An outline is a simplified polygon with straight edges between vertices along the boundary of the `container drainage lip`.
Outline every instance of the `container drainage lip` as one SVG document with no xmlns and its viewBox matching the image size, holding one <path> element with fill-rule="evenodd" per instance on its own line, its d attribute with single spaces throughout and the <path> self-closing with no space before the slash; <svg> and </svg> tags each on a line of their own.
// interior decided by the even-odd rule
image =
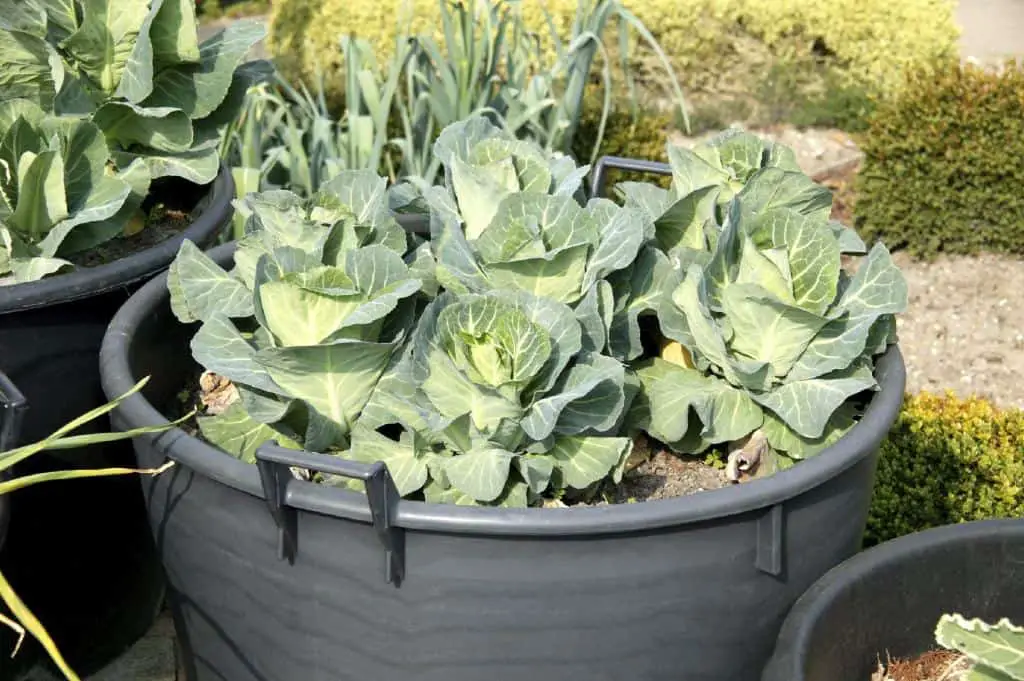
<svg viewBox="0 0 1024 681">
<path fill-rule="evenodd" d="M 779 504 L 823 484 L 877 451 L 901 408 L 906 376 L 900 348 L 893 344 L 878 360 L 875 373 L 880 388 L 871 399 L 861 420 L 842 439 L 818 455 L 770 477 L 727 488 L 677 498 L 595 507 L 515 509 L 445 505 L 405 500 L 398 502 L 393 523 L 402 528 L 465 534 L 520 536 L 569 536 L 614 534 L 657 529 L 727 517 Z M 142 376 L 134 376 L 129 365 L 131 344 L 138 327 L 151 318 L 156 309 L 167 304 L 166 272 L 143 286 L 116 314 L 104 338 L 100 358 L 103 386 L 108 398 L 126 393 Z M 177 428 L 155 436 L 146 436 L 156 447 L 181 464 L 216 481 L 265 500 L 257 467 L 243 462 Z M 369 523 L 372 518 L 364 495 L 352 491 L 304 482 L 291 494 L 291 504 L 302 510 Z M 166 425 L 169 421 L 140 392 L 124 401 L 115 412 L 124 426 L 131 427 Z M 225 244 L 208 254 L 223 265 L 229 263 L 235 244 Z"/>
<path fill-rule="evenodd" d="M 197 243 L 204 243 L 227 223 L 232 214 L 232 201 L 235 191 L 230 172 L 222 165 L 216 178 L 208 187 L 209 203 L 186 230 L 149 248 L 100 266 L 78 269 L 68 273 L 28 283 L 0 286 L 0 315 L 55 305 L 95 296 L 137 283 L 150 277 L 170 263 L 183 240 L 187 239 Z"/>
</svg>

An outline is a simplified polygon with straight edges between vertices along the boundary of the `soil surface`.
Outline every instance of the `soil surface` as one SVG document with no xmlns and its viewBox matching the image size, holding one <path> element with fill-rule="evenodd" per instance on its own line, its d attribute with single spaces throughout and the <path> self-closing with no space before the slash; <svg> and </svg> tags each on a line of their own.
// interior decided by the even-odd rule
<svg viewBox="0 0 1024 681">
<path fill-rule="evenodd" d="M 152 211 L 145 227 L 139 232 L 130 236 L 118 236 L 92 249 L 67 257 L 70 261 L 79 267 L 93 267 L 112 262 L 152 247 L 179 234 L 188 228 L 192 221 L 191 216 L 186 212 L 180 210 L 168 209 L 158 206 Z"/>
<path fill-rule="evenodd" d="M 615 488 L 611 503 L 624 503 L 677 497 L 704 491 L 722 488 L 732 484 L 727 478 L 724 469 L 710 465 L 698 457 L 681 457 L 661 449 L 648 460 L 624 475 L 622 483 Z"/>
<path fill-rule="evenodd" d="M 879 670 L 874 673 L 868 681 L 965 681 L 970 666 L 966 657 L 956 652 L 945 650 L 938 650 L 928 652 L 913 659 L 901 660 L 891 660 L 885 665 L 879 665 Z"/>
</svg>

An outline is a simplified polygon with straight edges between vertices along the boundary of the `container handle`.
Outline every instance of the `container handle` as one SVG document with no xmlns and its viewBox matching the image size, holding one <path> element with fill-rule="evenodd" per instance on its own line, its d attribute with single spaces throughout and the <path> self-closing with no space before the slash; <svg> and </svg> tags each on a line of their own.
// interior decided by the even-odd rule
<svg viewBox="0 0 1024 681">
<path fill-rule="evenodd" d="M 664 175 L 672 175 L 672 169 L 669 164 L 657 161 L 609 156 L 603 156 L 595 163 L 591 177 L 592 194 L 595 198 L 603 196 L 605 188 L 607 169 L 616 169 L 640 173 L 648 173 Z"/>
<path fill-rule="evenodd" d="M 0 371 L 0 453 L 5 452 L 14 447 L 20 435 L 21 425 L 24 413 L 27 408 L 27 400 L 10 378 L 4 372 Z"/>
<path fill-rule="evenodd" d="M 256 461 L 264 492 L 273 518 L 279 529 L 279 558 L 294 563 L 298 548 L 297 525 L 297 510 L 290 502 L 295 483 L 301 482 L 292 475 L 291 466 L 340 476 L 364 482 L 373 526 L 385 552 L 385 581 L 399 586 L 405 575 L 405 538 L 403 529 L 394 524 L 398 502 L 402 499 L 384 462 L 369 464 L 350 461 L 339 457 L 284 448 L 272 441 L 257 448 Z"/>
</svg>

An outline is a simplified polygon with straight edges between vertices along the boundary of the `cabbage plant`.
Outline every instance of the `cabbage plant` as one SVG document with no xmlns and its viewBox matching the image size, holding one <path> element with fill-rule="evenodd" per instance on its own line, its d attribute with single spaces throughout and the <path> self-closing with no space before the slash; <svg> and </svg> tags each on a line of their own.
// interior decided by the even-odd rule
<svg viewBox="0 0 1024 681">
<path fill-rule="evenodd" d="M 18 281 L 49 274 L 66 265 L 57 256 L 95 246 L 117 235 L 127 219 L 136 217 L 153 179 L 173 175 L 200 185 L 212 182 L 218 173 L 220 136 L 242 105 L 247 87 L 271 71 L 267 63 L 242 64 L 246 55 L 266 31 L 258 22 L 238 22 L 200 44 L 193 2 L 185 0 L 0 0 L 0 102 L 7 113 L 0 122 L 6 138 L 0 176 L 4 183 L 6 210 L 18 212 L 18 206 L 34 206 L 38 225 L 8 224 L 4 244 L 7 261 L 18 260 Z M 79 149 L 53 137 L 56 129 L 67 131 L 76 126 L 78 130 L 100 130 L 108 154 L 101 160 L 95 143 Z M 129 194 L 111 215 L 112 176 L 131 187 Z M 41 131 L 28 132 L 26 124 L 38 127 L 38 116 L 29 109 L 60 120 L 41 129 L 46 141 L 33 140 Z M 81 194 L 98 190 L 104 209 L 74 212 L 88 201 Z M 62 172 L 68 195 L 65 203 L 58 188 Z M 25 152 L 37 155 L 31 171 Z M 32 267 L 23 266 L 24 258 L 34 258 Z M 85 153 L 89 159 L 67 158 Z M 25 122 L 14 126 L 19 113 Z M 79 134 L 81 144 L 86 144 L 84 132 Z M 60 152 L 60 163 L 51 160 Z"/>
<path fill-rule="evenodd" d="M 247 215 L 246 234 L 234 254 L 235 268 L 226 272 L 190 242 L 184 242 L 167 276 L 172 309 L 181 322 L 203 322 L 190 343 L 195 360 L 207 370 L 230 381 L 237 394 L 220 413 L 199 419 L 204 437 L 242 459 L 252 461 L 257 446 L 268 439 L 321 451 L 347 448 L 354 423 L 413 324 L 420 282 L 403 262 L 404 234 L 386 211 L 385 180 L 368 171 L 342 173 L 308 200 L 282 190 L 249 196 L 239 208 Z"/>
<path fill-rule="evenodd" d="M 774 452 L 794 460 L 813 455 L 838 439 L 854 424 L 857 413 L 851 397 L 876 387 L 872 361 L 895 337 L 894 315 L 907 305 L 907 285 L 883 244 L 875 245 L 852 275 L 841 268 L 842 243 L 826 216 L 802 213 L 793 207 L 765 207 L 757 194 L 748 205 L 745 194 L 749 185 L 730 202 L 724 224 L 708 259 L 685 262 L 668 278 L 657 306 L 661 332 L 682 347 L 674 361 L 657 357 L 637 367 L 643 387 L 639 422 L 651 435 L 683 453 L 700 453 L 712 445 L 742 440 L 756 433 L 764 437 Z"/>
<path fill-rule="evenodd" d="M 121 173 L 107 167 L 108 150 L 101 130 L 92 121 L 51 116 L 28 100 L 0 101 L 0 282 L 22 283 L 35 280 L 70 266 L 66 256 L 92 247 L 121 232 L 131 215 L 129 199 L 138 165 L 133 165 Z"/>
<path fill-rule="evenodd" d="M 768 208 L 789 208 L 805 215 L 828 218 L 832 205 L 832 192 L 814 181 L 800 170 L 792 149 L 744 131 L 731 128 L 690 149 L 669 144 L 668 153 L 672 174 L 672 185 L 668 190 L 649 183 L 619 182 L 616 187 L 626 204 L 643 210 L 655 221 L 655 242 L 666 253 L 677 254 L 680 249 L 704 251 L 714 247 L 718 232 L 732 198 L 741 193 L 745 195 L 745 207 L 756 212 Z M 831 229 L 841 238 L 846 252 L 864 252 L 864 246 L 853 231 L 836 222 L 830 222 Z"/>
<path fill-rule="evenodd" d="M 443 293 L 426 308 L 401 363 L 381 382 L 358 427 L 361 431 L 347 456 L 369 462 L 385 460 L 402 495 L 421 493 L 427 501 L 524 506 L 540 497 L 584 490 L 610 476 L 619 481 L 632 440 L 617 436 L 627 404 L 626 368 L 611 357 L 583 350 L 582 331 L 573 311 L 562 303 L 519 292 L 503 291 L 482 294 Z M 378 427 L 400 423 L 409 435 L 400 447 L 377 432 Z"/>
<path fill-rule="evenodd" d="M 653 236 L 653 223 L 641 209 L 619 206 L 609 199 L 595 198 L 584 203 L 582 183 L 587 170 L 566 157 L 549 158 L 534 144 L 509 138 L 483 118 L 474 118 L 447 128 L 437 140 L 437 155 L 444 161 L 448 187 L 433 187 L 424 192 L 432 212 L 432 251 L 437 263 L 436 275 L 440 284 L 450 291 L 479 293 L 496 290 L 519 291 L 565 303 L 575 308 L 586 328 L 586 343 L 589 349 L 602 350 L 609 344 L 616 295 L 607 279 L 633 266 L 645 242 Z"/>
</svg>

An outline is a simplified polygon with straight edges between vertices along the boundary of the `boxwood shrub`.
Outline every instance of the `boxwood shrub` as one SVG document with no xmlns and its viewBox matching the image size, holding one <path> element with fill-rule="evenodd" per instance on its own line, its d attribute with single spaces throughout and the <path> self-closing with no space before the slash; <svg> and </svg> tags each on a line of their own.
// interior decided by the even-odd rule
<svg viewBox="0 0 1024 681">
<path fill-rule="evenodd" d="M 882 239 L 891 249 L 903 247 L 918 257 L 930 258 L 942 252 L 967 254 L 984 251 L 1024 254 L 1024 116 L 1024 67 L 1010 62 L 1000 71 L 968 65 L 914 73 L 900 97 L 879 106 L 871 117 L 861 144 L 866 157 L 856 185 L 857 197 L 856 222 L 859 233 L 868 240 Z"/>
<path fill-rule="evenodd" d="M 1024 410 L 1000 409 L 980 397 L 959 398 L 950 393 L 943 395 L 921 393 L 907 398 L 900 417 L 882 447 L 878 464 L 876 486 L 867 529 L 866 544 L 870 545 L 939 525 L 991 518 L 1024 516 Z"/>
</svg>

